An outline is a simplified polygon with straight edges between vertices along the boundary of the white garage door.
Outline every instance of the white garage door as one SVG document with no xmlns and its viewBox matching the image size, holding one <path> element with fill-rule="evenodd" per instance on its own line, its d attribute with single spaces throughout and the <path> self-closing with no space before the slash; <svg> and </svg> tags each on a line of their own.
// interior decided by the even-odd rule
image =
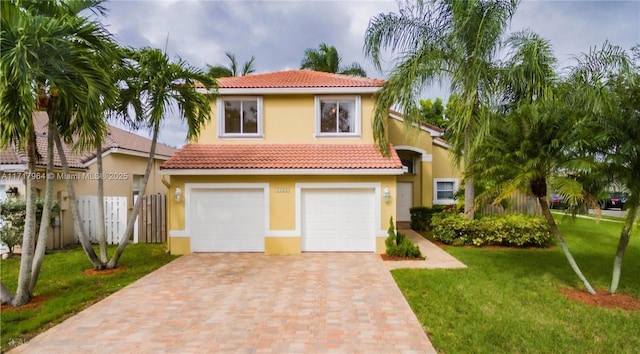
<svg viewBox="0 0 640 354">
<path fill-rule="evenodd" d="M 191 194 L 190 207 L 190 213 L 191 252 L 264 252 L 265 221 L 264 216 L 264 189 L 194 189 Z"/>
<path fill-rule="evenodd" d="M 397 221 L 411 221 L 410 213 L 410 209 L 413 205 L 413 183 L 408 182 L 398 182 L 397 185 L 397 195 L 396 199 L 397 211 Z"/>
<path fill-rule="evenodd" d="M 301 196 L 302 251 L 358 251 L 371 252 L 375 251 L 375 197 L 373 189 L 303 189 Z"/>
</svg>

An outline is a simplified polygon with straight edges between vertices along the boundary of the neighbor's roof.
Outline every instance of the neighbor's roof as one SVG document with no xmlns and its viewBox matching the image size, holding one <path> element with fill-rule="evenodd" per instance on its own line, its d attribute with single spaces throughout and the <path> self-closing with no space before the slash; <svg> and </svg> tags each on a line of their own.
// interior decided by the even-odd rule
<svg viewBox="0 0 640 354">
<path fill-rule="evenodd" d="M 398 169 L 402 169 L 401 161 L 393 148 L 390 149 L 391 153 L 388 157 L 383 156 L 376 146 L 372 144 L 189 144 L 184 147 L 168 160 L 162 164 L 161 169 L 205 169 L 209 170 L 226 169 L 238 170 L 247 169 L 280 169 L 284 170 L 291 169 L 302 170 L 309 169 L 316 170 L 320 169 L 327 170 Z"/>
<path fill-rule="evenodd" d="M 375 88 L 382 87 L 385 81 L 380 79 L 337 74 L 307 70 L 290 70 L 260 74 L 253 74 L 237 77 L 227 77 L 217 79 L 218 83 L 218 89 L 222 90 L 227 89 L 273 89 L 296 88 Z M 200 84 L 198 84 L 199 89 L 204 87 Z"/>
<path fill-rule="evenodd" d="M 103 146 L 103 151 L 105 152 L 118 149 L 135 153 L 148 153 L 151 145 L 151 140 L 113 126 L 108 126 L 108 133 Z M 37 152 L 39 156 L 37 165 L 46 165 L 48 114 L 43 111 L 36 111 L 33 115 L 36 138 Z M 96 156 L 95 151 L 72 151 L 72 145 L 63 143 L 63 148 L 70 168 L 86 168 L 85 164 Z M 26 164 L 27 160 L 24 151 L 17 151 L 13 145 L 7 149 L 0 152 L 0 164 Z M 156 151 L 156 155 L 160 157 L 169 157 L 175 153 L 176 149 L 157 142 Z M 60 167 L 61 163 L 59 156 L 56 149 L 54 149 L 54 165 Z"/>
</svg>

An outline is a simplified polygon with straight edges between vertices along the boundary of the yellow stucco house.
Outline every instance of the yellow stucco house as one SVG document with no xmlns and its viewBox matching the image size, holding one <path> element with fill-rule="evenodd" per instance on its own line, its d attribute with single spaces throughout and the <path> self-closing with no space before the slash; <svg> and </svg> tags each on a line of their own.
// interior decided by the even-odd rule
<svg viewBox="0 0 640 354">
<path fill-rule="evenodd" d="M 212 102 L 214 115 L 197 140 L 187 145 L 160 166 L 161 173 L 170 176 L 169 229 L 169 250 L 174 254 L 197 252 L 264 252 L 268 254 L 286 254 L 341 251 L 383 253 L 389 219 L 408 221 L 411 206 L 453 203 L 452 196 L 458 186 L 460 173 L 450 163 L 447 143 L 439 137 L 443 132 L 436 127 L 424 125 L 406 133 L 400 113 L 390 112 L 387 133 L 392 146 L 390 157 L 383 156 L 374 144 L 372 121 L 375 94 L 385 82 L 381 80 L 302 70 L 287 71 L 219 79 L 218 97 Z"/>
<path fill-rule="evenodd" d="M 113 126 L 109 126 L 103 149 L 104 197 L 126 197 L 126 217 L 119 220 L 127 220 L 133 207 L 134 196 L 139 194 L 149 155 L 151 140 Z M 54 165 L 55 165 L 53 198 L 58 201 L 61 210 L 56 223 L 51 229 L 48 239 L 48 249 L 57 248 L 77 242 L 66 185 L 66 179 L 71 178 L 77 196 L 97 196 L 97 174 L 96 151 L 74 151 L 71 145 L 63 144 L 70 169 L 69 176 L 63 174 L 58 153 L 54 152 Z M 26 153 L 11 145 L 8 149 L 0 150 L 0 200 L 7 197 L 7 191 L 17 191 L 17 198 L 25 198 L 25 181 L 27 168 Z M 48 118 L 46 112 L 38 111 L 33 116 L 39 158 L 37 162 L 37 172 L 35 176 L 38 198 L 44 198 L 46 172 L 47 134 Z M 158 142 L 152 171 L 145 194 L 167 194 L 167 188 L 162 182 L 162 176 L 158 173 L 160 165 L 177 151 L 171 147 Z"/>
</svg>

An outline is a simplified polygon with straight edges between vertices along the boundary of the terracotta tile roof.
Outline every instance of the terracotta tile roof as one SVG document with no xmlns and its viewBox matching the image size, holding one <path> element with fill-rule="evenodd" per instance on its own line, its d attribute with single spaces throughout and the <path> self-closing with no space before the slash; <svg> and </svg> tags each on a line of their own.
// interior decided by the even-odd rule
<svg viewBox="0 0 640 354">
<path fill-rule="evenodd" d="M 189 144 L 184 147 L 168 160 L 162 164 L 161 169 L 401 169 L 402 165 L 398 156 L 392 147 L 390 157 L 384 157 L 374 144 L 211 144 Z"/>
<path fill-rule="evenodd" d="M 261 74 L 255 74 L 237 77 L 218 78 L 218 89 L 244 89 L 267 88 L 338 88 L 377 87 L 381 87 L 385 81 L 380 79 L 344 75 L 306 70 L 291 70 Z M 202 88 L 204 86 L 200 85 L 198 87 Z"/>
<path fill-rule="evenodd" d="M 150 150 L 151 140 L 113 126 L 109 126 L 108 130 L 109 134 L 105 140 L 103 151 L 114 148 L 127 150 L 135 152 L 147 153 Z M 39 157 L 37 165 L 46 165 L 47 138 L 47 129 L 48 117 L 46 112 L 40 111 L 33 113 L 34 125 L 36 133 L 36 144 Z M 70 168 L 86 168 L 85 163 L 95 157 L 95 151 L 74 151 L 71 145 L 65 144 L 63 140 L 63 148 Z M 8 149 L 0 151 L 0 164 L 26 164 L 26 154 L 22 151 L 17 151 L 13 146 Z M 174 154 L 177 150 L 166 145 L 158 143 L 156 149 L 156 154 L 168 157 Z M 54 165 L 60 167 L 61 163 L 56 150 L 54 150 Z"/>
</svg>

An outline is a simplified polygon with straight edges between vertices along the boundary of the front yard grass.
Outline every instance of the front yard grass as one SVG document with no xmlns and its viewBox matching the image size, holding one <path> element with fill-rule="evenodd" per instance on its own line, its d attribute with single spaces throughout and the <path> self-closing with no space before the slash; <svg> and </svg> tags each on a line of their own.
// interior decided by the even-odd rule
<svg viewBox="0 0 640 354">
<path fill-rule="evenodd" d="M 569 300 L 558 291 L 562 288 L 583 289 L 583 285 L 572 271 L 560 249 L 515 249 L 503 250 L 447 247 L 445 250 L 467 265 L 468 269 L 436 270 L 412 269 L 393 270 L 392 274 L 437 350 L 446 353 L 633 353 L 640 349 L 640 312 L 590 306 Z M 592 284 L 600 290 L 608 289 L 617 242 L 622 224 L 584 219 L 569 220 L 557 217 L 562 231 L 578 263 Z M 618 293 L 640 298 L 640 240 L 636 231 L 632 238 L 625 257 Z"/>
<path fill-rule="evenodd" d="M 8 307 L 0 313 L 1 343 L 2 353 L 23 342 L 109 295 L 130 284 L 147 274 L 177 258 L 165 253 L 165 244 L 130 244 L 118 263 L 123 269 L 111 274 L 84 275 L 82 272 L 92 267 L 82 248 L 56 251 L 45 256 L 40 276 L 35 291 L 35 296 L 49 297 L 41 306 L 16 310 Z M 7 260 L 2 260 L 0 277 L 5 285 L 12 291 L 16 290 L 20 261 L 20 257 L 12 257 Z M 115 250 L 114 246 L 109 248 L 110 254 Z"/>
</svg>

